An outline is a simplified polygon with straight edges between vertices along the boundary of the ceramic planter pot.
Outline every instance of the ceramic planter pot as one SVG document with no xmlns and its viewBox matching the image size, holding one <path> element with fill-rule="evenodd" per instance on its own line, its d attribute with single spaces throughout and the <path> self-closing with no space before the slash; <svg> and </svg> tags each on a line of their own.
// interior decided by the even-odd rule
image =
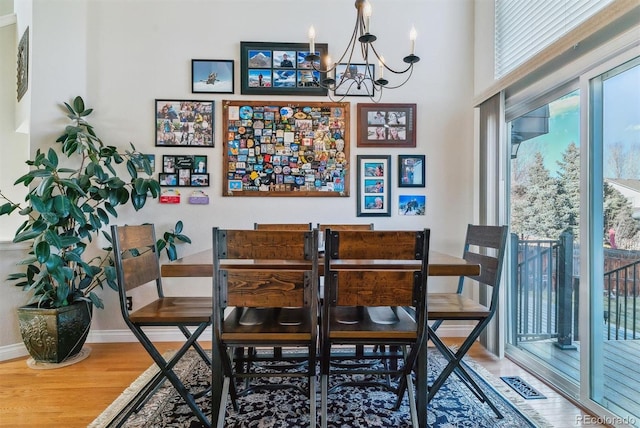
<svg viewBox="0 0 640 428">
<path fill-rule="evenodd" d="M 82 348 L 86 340 L 90 327 L 92 315 L 92 303 L 81 301 L 65 307 L 50 309 L 39 308 L 35 305 L 24 306 L 17 309 L 18 313 L 20 331 L 25 345 L 32 358 L 37 362 L 60 363 L 77 354 Z"/>
</svg>

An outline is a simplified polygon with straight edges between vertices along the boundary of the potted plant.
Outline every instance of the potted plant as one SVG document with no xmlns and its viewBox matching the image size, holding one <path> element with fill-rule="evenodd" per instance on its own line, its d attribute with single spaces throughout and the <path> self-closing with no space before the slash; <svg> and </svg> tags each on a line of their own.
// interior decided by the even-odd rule
<svg viewBox="0 0 640 428">
<path fill-rule="evenodd" d="M 16 211 L 27 218 L 17 229 L 13 242 L 33 242 L 28 256 L 18 264 L 24 269 L 11 275 L 7 278 L 33 295 L 28 304 L 18 310 L 21 334 L 29 352 L 36 361 L 60 362 L 76 354 L 81 350 L 89 330 L 92 306 L 103 308 L 103 302 L 94 291 L 105 284 L 116 290 L 116 282 L 110 247 L 111 237 L 103 228 L 109 221 L 110 216 L 117 217 L 119 209 L 130 202 L 135 210 L 142 209 L 149 197 L 157 198 L 161 191 L 156 179 L 139 177 L 138 171 L 144 171 L 149 178 L 152 172 L 149 160 L 131 145 L 131 150 L 120 153 L 115 146 L 104 145 L 86 119 L 94 110 L 86 107 L 81 97 L 76 97 L 72 104 L 64 103 L 71 124 L 67 125 L 54 146 L 45 153 L 38 149 L 33 159 L 26 160 L 31 170 L 14 182 L 30 188 L 23 204 L 10 201 L 0 191 L 0 197 L 6 201 L 0 208 L 0 215 L 7 215 Z M 103 234 L 110 244 L 101 250 L 90 243 Z M 131 179 L 124 181 L 121 163 Z M 68 322 L 70 326 L 59 326 L 60 322 Z"/>
</svg>

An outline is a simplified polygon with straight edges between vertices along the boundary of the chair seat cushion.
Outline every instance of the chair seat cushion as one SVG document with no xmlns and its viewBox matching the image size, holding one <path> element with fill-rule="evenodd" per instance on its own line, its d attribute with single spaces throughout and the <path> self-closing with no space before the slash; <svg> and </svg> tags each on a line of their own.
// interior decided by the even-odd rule
<svg viewBox="0 0 640 428">
<path fill-rule="evenodd" d="M 129 318 L 134 323 L 139 323 L 149 325 L 159 325 L 180 323 L 197 325 L 203 322 L 211 321 L 212 317 L 212 299 L 209 297 L 165 297 L 156 300 L 131 313 Z"/>
<path fill-rule="evenodd" d="M 456 293 L 434 293 L 428 295 L 428 320 L 447 319 L 457 319 L 461 320 L 476 319 L 480 319 L 485 318 L 490 315 L 490 309 L 473 300 Z"/>
</svg>

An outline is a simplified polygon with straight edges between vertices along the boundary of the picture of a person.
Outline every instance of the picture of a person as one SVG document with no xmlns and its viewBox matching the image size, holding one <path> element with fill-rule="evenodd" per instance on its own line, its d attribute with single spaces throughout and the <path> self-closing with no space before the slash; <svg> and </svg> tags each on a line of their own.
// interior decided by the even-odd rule
<svg viewBox="0 0 640 428">
<path fill-rule="evenodd" d="M 382 198 L 378 197 L 374 199 L 374 208 L 377 209 L 383 209 L 383 202 Z"/>
<path fill-rule="evenodd" d="M 206 163 L 202 160 L 200 160 L 195 170 L 196 173 L 206 173 Z"/>
<path fill-rule="evenodd" d="M 292 61 L 289 59 L 287 54 L 285 52 L 282 56 L 282 61 L 281 59 L 280 67 L 293 67 Z"/>
</svg>

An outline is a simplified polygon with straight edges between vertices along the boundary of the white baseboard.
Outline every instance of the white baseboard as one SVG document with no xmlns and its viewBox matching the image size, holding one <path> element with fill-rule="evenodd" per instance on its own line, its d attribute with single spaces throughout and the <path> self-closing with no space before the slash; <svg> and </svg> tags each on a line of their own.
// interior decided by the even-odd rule
<svg viewBox="0 0 640 428">
<path fill-rule="evenodd" d="M 87 343 L 109 343 L 136 342 L 137 340 L 131 331 L 127 329 L 109 330 L 90 331 L 87 339 Z M 148 329 L 148 335 L 152 341 L 162 342 L 183 341 L 185 336 L 174 328 L 168 327 L 166 328 Z M 0 347 L 0 361 L 5 361 L 11 359 L 27 356 L 28 353 L 23 343 L 17 343 Z M 471 330 L 471 326 L 465 325 L 449 325 L 443 324 L 438 330 L 439 336 L 444 337 L 467 337 Z M 212 331 L 209 327 L 200 337 L 205 341 L 212 340 Z"/>
</svg>

